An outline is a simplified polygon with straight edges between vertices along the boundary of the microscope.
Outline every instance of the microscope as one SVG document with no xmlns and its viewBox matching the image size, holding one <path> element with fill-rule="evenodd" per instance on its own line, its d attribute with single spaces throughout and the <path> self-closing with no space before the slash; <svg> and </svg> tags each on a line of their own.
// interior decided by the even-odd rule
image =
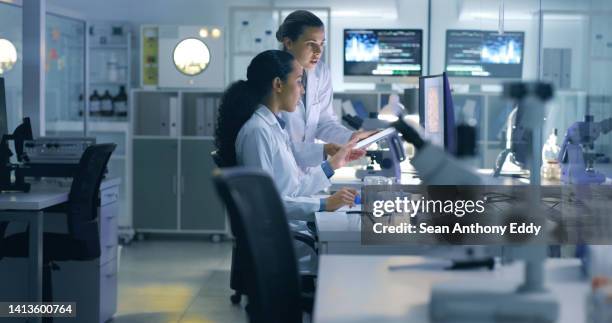
<svg viewBox="0 0 612 323">
<path fill-rule="evenodd" d="M 557 301 L 544 285 L 544 261 L 546 257 L 546 245 L 525 245 L 514 247 L 507 247 L 514 259 L 525 261 L 523 282 L 518 284 L 511 282 L 499 282 L 493 285 L 489 282 L 475 280 L 469 281 L 445 282 L 432 287 L 429 311 L 433 322 L 555 322 L 559 314 L 559 306 Z M 542 135 L 541 124 L 543 120 L 544 105 L 553 95 L 552 86 L 544 83 L 519 83 L 504 84 L 504 97 L 516 102 L 520 117 L 517 121 L 525 127 L 525 138 L 529 139 L 524 150 L 526 166 L 530 167 L 530 197 L 526 212 L 538 212 L 541 199 L 540 178 Z M 478 184 L 477 175 L 461 167 L 454 158 L 440 150 L 433 149 L 432 145 L 421 139 L 418 132 L 400 120 L 394 124 L 405 140 L 413 144 L 417 150 L 413 164 L 425 185 L 455 185 Z M 418 157 L 427 157 L 428 164 L 425 160 L 418 161 Z M 442 174 L 458 176 L 447 177 Z"/>
<path fill-rule="evenodd" d="M 401 172 L 400 163 L 406 159 L 402 143 L 397 134 L 388 137 L 378 142 L 378 149 L 366 151 L 366 157 L 370 158 L 370 163 L 365 168 L 356 170 L 356 178 L 362 179 L 366 176 L 379 176 L 401 178 Z"/>
<path fill-rule="evenodd" d="M 393 177 L 399 180 L 401 177 L 401 168 L 400 163 L 406 160 L 405 152 L 400 138 L 396 133 L 385 138 L 376 143 L 375 147 L 366 151 L 366 157 L 370 159 L 370 163 L 364 168 L 356 170 L 356 178 L 362 179 L 367 176 L 376 176 Z M 390 122 L 398 119 L 397 115 L 401 115 L 404 108 L 397 95 L 393 94 L 389 98 L 389 102 L 386 106 L 382 108 L 377 117 L 362 118 L 348 114 L 342 117 L 353 129 L 372 130 L 376 130 L 390 127 Z"/>
<path fill-rule="evenodd" d="M 584 121 L 576 122 L 569 127 L 564 138 L 558 158 L 561 166 L 561 182 L 569 184 L 602 184 L 605 180 L 605 176 L 601 173 L 596 171 L 593 166 L 598 154 L 594 152 L 594 141 L 602 134 L 606 134 L 612 130 L 612 117 L 595 123 L 593 116 L 587 114 Z"/>
</svg>

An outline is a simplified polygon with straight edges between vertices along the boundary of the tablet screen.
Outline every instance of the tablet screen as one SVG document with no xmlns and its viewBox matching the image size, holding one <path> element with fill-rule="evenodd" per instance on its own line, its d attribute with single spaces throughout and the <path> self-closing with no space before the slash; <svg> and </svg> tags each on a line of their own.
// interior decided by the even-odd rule
<svg viewBox="0 0 612 323">
<path fill-rule="evenodd" d="M 374 143 L 379 141 L 380 140 L 392 135 L 396 133 L 396 129 L 392 127 L 391 127 L 380 131 L 366 138 L 361 140 L 355 145 L 354 149 L 360 149 L 365 148 Z"/>
</svg>

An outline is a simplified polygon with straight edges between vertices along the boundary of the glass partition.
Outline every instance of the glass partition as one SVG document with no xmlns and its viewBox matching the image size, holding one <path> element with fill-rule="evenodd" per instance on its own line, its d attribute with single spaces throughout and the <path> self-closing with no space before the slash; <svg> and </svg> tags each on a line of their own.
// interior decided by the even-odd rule
<svg viewBox="0 0 612 323">
<path fill-rule="evenodd" d="M 594 125 L 596 134 L 592 138 L 593 148 L 584 152 L 592 153 L 590 158 L 594 160 L 594 169 L 611 177 L 610 157 L 612 153 L 612 135 L 604 121 L 612 117 L 612 44 L 612 5 L 609 1 L 593 0 L 565 2 L 542 0 L 542 48 L 541 65 L 542 79 L 552 82 L 557 90 L 557 96 L 547 112 L 546 135 L 557 128 L 559 145 L 570 129 L 577 130 L 588 124 Z M 587 118 L 592 119 L 589 123 L 579 123 Z"/>
<path fill-rule="evenodd" d="M 53 14 L 47 14 L 46 39 L 46 122 L 47 135 L 61 135 L 61 131 L 80 132 L 84 133 L 84 116 L 85 102 L 84 98 L 85 84 L 85 33 L 86 25 L 84 21 Z"/>
<path fill-rule="evenodd" d="M 540 0 L 495 1 L 473 0 L 450 1 L 446 0 L 431 0 L 431 12 L 430 75 L 447 72 L 453 92 L 456 123 L 476 124 L 477 130 L 477 146 L 478 156 L 473 165 L 480 168 L 493 168 L 497 157 L 504 148 L 507 120 L 514 107 L 501 97 L 502 84 L 509 81 L 534 80 L 538 78 L 539 24 Z"/>
</svg>

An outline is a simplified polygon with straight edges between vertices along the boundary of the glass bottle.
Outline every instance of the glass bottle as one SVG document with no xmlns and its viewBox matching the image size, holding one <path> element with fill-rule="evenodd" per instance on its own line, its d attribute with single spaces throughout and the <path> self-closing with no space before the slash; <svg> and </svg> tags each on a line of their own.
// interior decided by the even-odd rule
<svg viewBox="0 0 612 323">
<path fill-rule="evenodd" d="M 98 90 L 94 90 L 92 95 L 91 95 L 89 99 L 90 101 L 90 108 L 89 110 L 90 116 L 99 116 L 100 114 L 100 107 L 101 103 L 100 100 L 100 96 L 97 91 Z"/>
<path fill-rule="evenodd" d="M 119 92 L 113 99 L 114 112 L 116 116 L 122 117 L 126 117 L 127 115 L 127 95 L 126 91 L 125 86 L 120 86 L 120 88 Z"/>
<path fill-rule="evenodd" d="M 543 179 L 553 180 L 560 179 L 560 167 L 558 159 L 557 160 L 560 149 L 557 143 L 557 129 L 555 128 L 546 141 L 543 147 L 542 152 L 542 160 L 541 175 Z"/>
<path fill-rule="evenodd" d="M 113 99 L 108 90 L 107 89 L 102 97 L 101 96 L 100 103 L 100 115 L 108 117 L 113 115 Z"/>
</svg>

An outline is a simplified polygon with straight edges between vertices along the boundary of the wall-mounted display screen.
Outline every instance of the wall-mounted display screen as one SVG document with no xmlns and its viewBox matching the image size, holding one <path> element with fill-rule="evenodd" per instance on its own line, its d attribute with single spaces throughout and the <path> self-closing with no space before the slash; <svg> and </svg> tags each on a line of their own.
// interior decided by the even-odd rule
<svg viewBox="0 0 612 323">
<path fill-rule="evenodd" d="M 501 35 L 496 31 L 470 30 L 447 30 L 446 35 L 446 70 L 449 76 L 507 78 L 521 78 L 522 74 L 524 47 L 524 32 L 505 32 Z"/>
<path fill-rule="evenodd" d="M 422 31 L 409 29 L 344 29 L 344 76 L 420 76 L 422 72 Z"/>
</svg>

